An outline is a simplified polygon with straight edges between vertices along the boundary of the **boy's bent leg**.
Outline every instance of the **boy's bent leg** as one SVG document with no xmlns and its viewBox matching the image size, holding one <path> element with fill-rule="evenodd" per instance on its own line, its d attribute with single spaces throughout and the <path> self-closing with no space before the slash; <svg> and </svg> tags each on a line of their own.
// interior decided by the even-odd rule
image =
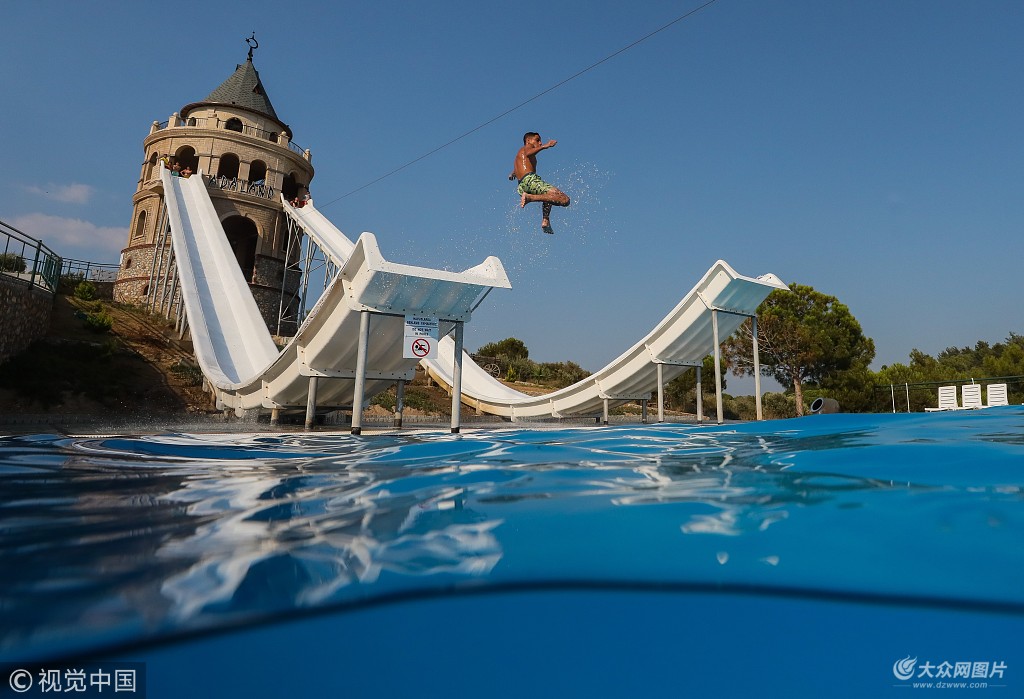
<svg viewBox="0 0 1024 699">
<path fill-rule="evenodd" d="M 552 197 L 549 201 L 553 204 L 562 207 L 568 207 L 571 202 L 569 197 L 558 189 L 553 187 L 546 193 Z"/>
</svg>

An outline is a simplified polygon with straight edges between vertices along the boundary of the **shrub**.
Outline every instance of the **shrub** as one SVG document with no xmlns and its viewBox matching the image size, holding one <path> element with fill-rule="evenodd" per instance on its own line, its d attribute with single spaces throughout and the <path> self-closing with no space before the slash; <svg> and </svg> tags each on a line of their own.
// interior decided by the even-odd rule
<svg viewBox="0 0 1024 699">
<path fill-rule="evenodd" d="M 91 281 L 83 280 L 75 287 L 73 295 L 77 298 L 86 301 L 90 301 L 96 298 L 96 287 Z"/>
<path fill-rule="evenodd" d="M 389 411 L 394 411 L 396 404 L 396 395 L 390 391 L 386 391 L 376 395 L 371 401 L 371 405 L 378 405 Z"/>
<path fill-rule="evenodd" d="M 25 272 L 27 267 L 26 263 L 23 257 L 15 253 L 5 253 L 0 255 L 0 271 L 20 273 Z"/>
<path fill-rule="evenodd" d="M 113 327 L 113 319 L 111 315 L 101 308 L 99 311 L 86 314 L 84 321 L 85 327 L 94 332 L 100 333 L 107 332 Z"/>
<path fill-rule="evenodd" d="M 182 360 L 170 368 L 171 371 L 182 378 L 186 385 L 191 386 L 198 386 L 202 384 L 203 380 L 202 370 L 198 365 Z"/>
</svg>

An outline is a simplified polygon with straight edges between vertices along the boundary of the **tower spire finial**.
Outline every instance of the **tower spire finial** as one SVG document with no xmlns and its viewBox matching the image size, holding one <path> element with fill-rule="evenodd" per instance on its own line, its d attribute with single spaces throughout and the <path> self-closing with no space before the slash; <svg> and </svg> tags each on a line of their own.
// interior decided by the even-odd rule
<svg viewBox="0 0 1024 699">
<path fill-rule="evenodd" d="M 253 50 L 259 47 L 258 41 L 255 38 L 255 33 L 253 30 L 252 36 L 245 40 L 249 46 L 248 55 L 248 61 L 252 62 L 253 54 Z"/>
</svg>

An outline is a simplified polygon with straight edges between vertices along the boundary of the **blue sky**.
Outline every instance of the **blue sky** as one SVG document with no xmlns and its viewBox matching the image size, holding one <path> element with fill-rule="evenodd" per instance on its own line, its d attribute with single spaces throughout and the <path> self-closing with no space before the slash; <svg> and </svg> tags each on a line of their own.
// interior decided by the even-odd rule
<svg viewBox="0 0 1024 699">
<path fill-rule="evenodd" d="M 929 353 L 1021 332 L 1021 261 L 1024 256 L 1024 5 L 1017 0 L 867 0 L 856 2 L 722 0 L 471 135 L 366 189 L 347 194 L 493 118 L 702 4 L 695 2 L 402 2 L 209 3 L 43 2 L 6 6 L 0 33 L 0 143 L 0 219 L 42 239 L 62 256 L 114 263 L 124 243 L 148 125 L 209 94 L 246 58 L 245 38 L 254 30 L 261 45 L 253 59 L 278 114 L 293 130 L 295 142 L 312 150 L 316 204 L 350 237 L 373 230 L 389 260 L 452 269 L 467 268 L 493 253 L 504 261 L 514 289 L 491 294 L 466 331 L 468 348 L 512 335 L 525 341 L 537 361 L 574 360 L 595 371 L 652 328 L 717 258 L 750 276 L 768 272 L 839 297 L 877 344 L 876 365 L 906 361 L 912 347 Z M 574 207 L 554 213 L 555 237 L 540 233 L 537 205 L 521 210 L 507 175 L 524 131 L 560 141 L 539 156 L 539 173 L 574 197 Z"/>
</svg>

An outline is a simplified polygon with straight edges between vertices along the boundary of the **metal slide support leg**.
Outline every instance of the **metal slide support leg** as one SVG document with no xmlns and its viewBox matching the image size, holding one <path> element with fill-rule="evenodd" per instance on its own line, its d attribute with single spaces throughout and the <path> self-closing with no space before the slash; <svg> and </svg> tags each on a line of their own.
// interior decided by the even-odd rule
<svg viewBox="0 0 1024 699">
<path fill-rule="evenodd" d="M 455 356 L 453 370 L 451 433 L 456 434 L 460 432 L 462 387 L 463 352 L 464 322 L 456 322 L 454 333 L 454 352 Z"/>
<path fill-rule="evenodd" d="M 658 423 L 664 423 L 664 394 L 665 388 L 663 376 L 663 364 L 659 363 L 656 366 L 657 373 L 658 393 Z"/>
<path fill-rule="evenodd" d="M 313 376 L 309 378 L 309 383 L 307 397 L 307 406 L 304 426 L 306 430 L 312 430 L 315 424 L 316 405 L 318 377 Z"/>
<path fill-rule="evenodd" d="M 699 366 L 695 368 L 696 370 L 696 383 L 695 387 L 696 397 L 696 408 L 698 425 L 703 422 L 703 403 L 702 380 L 702 367 Z"/>
<path fill-rule="evenodd" d="M 645 425 L 648 421 L 648 399 L 641 399 L 641 411 L 642 409 L 641 418 L 641 422 Z"/>
<path fill-rule="evenodd" d="M 270 418 L 270 425 L 275 426 L 280 425 L 280 409 L 275 407 L 276 408 L 272 408 Z"/>
<path fill-rule="evenodd" d="M 357 350 L 357 356 L 352 411 L 351 435 L 361 435 L 361 428 L 364 396 L 365 392 L 365 376 L 367 360 L 370 317 L 370 312 L 360 310 L 360 326 Z"/>
<path fill-rule="evenodd" d="M 755 393 L 755 397 L 756 419 L 759 421 L 764 420 L 763 415 L 761 389 L 758 333 L 757 320 L 756 316 L 751 316 L 752 328 L 752 334 L 753 338 L 752 343 L 754 367 Z"/>
<path fill-rule="evenodd" d="M 609 424 L 609 399 L 604 397 L 603 402 L 603 409 L 602 424 L 606 426 Z"/>
<path fill-rule="evenodd" d="M 717 309 L 712 309 L 712 321 L 714 341 L 714 359 L 716 390 L 717 423 L 722 424 L 724 419 L 723 416 L 723 398 L 721 360 L 721 352 L 719 332 L 718 313 Z"/>
<path fill-rule="evenodd" d="M 405 382 L 400 380 L 396 382 L 396 403 L 393 424 L 394 428 L 401 428 L 403 424 L 404 396 L 404 390 Z"/>
</svg>

